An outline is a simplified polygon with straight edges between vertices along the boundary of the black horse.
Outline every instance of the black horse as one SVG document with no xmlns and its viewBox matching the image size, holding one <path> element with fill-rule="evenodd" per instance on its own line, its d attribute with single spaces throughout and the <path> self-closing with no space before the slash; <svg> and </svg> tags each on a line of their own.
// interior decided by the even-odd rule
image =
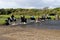
<svg viewBox="0 0 60 40">
<path fill-rule="evenodd" d="M 27 22 L 27 20 L 24 15 L 22 18 L 21 16 L 21 22 Z"/>
<path fill-rule="evenodd" d="M 5 23 L 6 25 L 10 25 L 10 21 L 11 21 L 9 17 L 6 21 L 5 19 Z"/>
<path fill-rule="evenodd" d="M 34 16 L 33 16 L 29 18 L 32 20 L 35 20 Z"/>
</svg>

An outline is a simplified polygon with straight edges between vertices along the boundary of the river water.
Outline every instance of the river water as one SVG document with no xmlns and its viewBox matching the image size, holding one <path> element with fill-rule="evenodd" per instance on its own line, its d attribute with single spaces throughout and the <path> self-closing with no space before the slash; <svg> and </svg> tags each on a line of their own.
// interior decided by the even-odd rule
<svg viewBox="0 0 60 40">
<path fill-rule="evenodd" d="M 17 21 L 19 22 L 15 22 L 18 23 L 18 26 L 17 24 L 16 26 L 24 27 L 28 27 L 28 28 L 32 27 L 32 28 L 45 29 L 59 29 L 60 31 L 60 20 L 50 20 L 42 21 L 35 23 L 37 22 L 32 22 L 29 20 L 28 19 L 27 24 L 19 24 L 20 23 L 22 22 Z"/>
</svg>

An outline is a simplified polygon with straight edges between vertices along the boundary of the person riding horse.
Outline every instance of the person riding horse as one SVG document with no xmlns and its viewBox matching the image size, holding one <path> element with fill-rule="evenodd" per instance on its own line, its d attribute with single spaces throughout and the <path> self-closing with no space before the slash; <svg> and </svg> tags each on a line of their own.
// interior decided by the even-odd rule
<svg viewBox="0 0 60 40">
<path fill-rule="evenodd" d="M 35 20 L 35 17 L 33 16 L 32 15 L 30 19 L 32 20 Z"/>
<path fill-rule="evenodd" d="M 25 16 L 21 16 L 21 22 L 27 22 L 27 18 L 26 20 Z"/>
<path fill-rule="evenodd" d="M 16 20 L 14 17 L 14 15 L 10 16 L 12 17 L 8 17 L 5 21 L 5 24 L 8 25 L 12 24 L 11 23 L 11 22 L 15 22 Z"/>
<path fill-rule="evenodd" d="M 16 19 L 15 19 L 13 14 L 10 18 L 11 22 L 14 21 L 16 21 Z"/>
</svg>

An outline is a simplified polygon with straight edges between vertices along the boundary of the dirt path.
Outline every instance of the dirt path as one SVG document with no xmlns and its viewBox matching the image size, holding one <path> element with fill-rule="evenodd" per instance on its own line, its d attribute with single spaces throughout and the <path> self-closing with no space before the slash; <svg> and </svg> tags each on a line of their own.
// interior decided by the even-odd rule
<svg viewBox="0 0 60 40">
<path fill-rule="evenodd" d="M 16 26 L 18 27 L 0 27 L 0 40 L 60 40 L 60 30 L 54 30 L 42 29 L 30 28 L 20 27 Z"/>
</svg>

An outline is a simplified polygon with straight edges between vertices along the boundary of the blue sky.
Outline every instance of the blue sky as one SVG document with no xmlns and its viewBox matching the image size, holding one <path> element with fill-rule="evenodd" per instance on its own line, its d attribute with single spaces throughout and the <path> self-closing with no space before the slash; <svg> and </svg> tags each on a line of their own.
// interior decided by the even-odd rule
<svg viewBox="0 0 60 40">
<path fill-rule="evenodd" d="M 0 0 L 0 8 L 39 8 L 48 7 L 52 8 L 56 7 L 60 7 L 60 0 Z"/>
</svg>

